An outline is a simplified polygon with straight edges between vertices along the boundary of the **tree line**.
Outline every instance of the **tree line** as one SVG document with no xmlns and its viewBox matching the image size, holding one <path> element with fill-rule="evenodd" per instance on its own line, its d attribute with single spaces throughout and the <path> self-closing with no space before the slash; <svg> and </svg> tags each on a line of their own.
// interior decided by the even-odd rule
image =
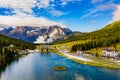
<svg viewBox="0 0 120 80">
<path fill-rule="evenodd" d="M 115 37 L 103 39 L 100 39 L 91 41 L 81 44 L 76 44 L 72 46 L 71 50 L 72 52 L 76 52 L 78 50 L 83 50 L 81 51 L 92 49 L 93 48 L 106 47 L 113 45 L 114 45 L 114 48 L 116 48 L 116 45 L 119 41 L 120 43 L 120 36 L 117 36 Z"/>
<path fill-rule="evenodd" d="M 9 63 L 9 62 L 14 60 L 15 59 L 19 57 L 19 55 L 18 51 L 14 49 L 10 49 L 5 47 L 0 47 L 0 63 L 5 64 Z"/>
<path fill-rule="evenodd" d="M 19 53 L 18 50 L 33 49 L 35 49 L 35 45 L 31 43 L 25 42 L 24 41 L 12 38 L 10 38 L 1 34 L 0 35 L 0 64 L 2 65 L 7 64 L 15 59 L 19 57 Z M 10 45 L 14 45 L 13 46 L 11 49 Z"/>
<path fill-rule="evenodd" d="M 29 49 L 35 49 L 35 48 L 34 44 L 30 43 L 20 40 L 12 38 L 10 38 L 1 34 L 0 35 L 0 46 L 10 46 L 12 44 L 16 47 L 22 50 Z"/>
</svg>

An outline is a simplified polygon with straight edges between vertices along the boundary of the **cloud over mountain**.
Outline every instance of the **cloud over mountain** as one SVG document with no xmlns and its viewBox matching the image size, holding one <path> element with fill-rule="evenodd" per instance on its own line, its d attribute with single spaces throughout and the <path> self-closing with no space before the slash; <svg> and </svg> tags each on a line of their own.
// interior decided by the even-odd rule
<svg viewBox="0 0 120 80">
<path fill-rule="evenodd" d="M 0 15 L 0 24 L 4 24 L 12 26 L 47 26 L 58 25 L 64 27 L 66 26 L 60 22 L 56 22 L 41 16 L 37 17 L 35 14 L 39 13 L 38 14 L 41 12 L 38 12 L 41 8 L 45 8 L 50 11 L 47 12 L 52 15 L 53 16 L 54 16 L 58 17 L 67 14 L 59 10 L 57 10 L 55 9 L 56 3 L 55 5 L 56 1 L 54 0 L 11 0 L 13 1 L 9 0 L 2 0 L 4 1 L 0 1 L 0 8 L 9 9 L 11 10 L 8 13 L 6 10 L 6 15 Z M 81 0 L 60 0 L 59 3 L 60 1 L 60 5 L 67 5 L 67 3 L 72 2 L 79 1 Z M 36 11 L 35 13 L 33 9 L 36 8 L 38 9 L 37 11 L 37 12 Z"/>
<path fill-rule="evenodd" d="M 86 27 L 91 31 L 100 28 L 105 25 L 110 21 L 119 19 L 119 10 L 117 13 L 117 6 L 120 5 L 120 1 L 118 0 L 1 0 L 0 5 L 0 20 L 1 20 L 0 24 L 4 25 L 8 24 L 12 26 L 20 25 L 21 26 L 39 26 L 43 25 L 44 26 L 45 24 L 49 26 L 50 25 L 52 25 L 67 26 L 73 30 L 88 31 L 85 27 Z M 97 21 L 96 22 L 96 24 L 91 23 L 90 21 L 94 22 L 93 20 Z M 93 28 L 89 28 L 92 26 L 94 26 Z M 116 15 L 118 16 L 115 16 Z"/>
<path fill-rule="evenodd" d="M 0 24 L 5 24 L 13 26 L 46 26 L 57 25 L 65 27 L 66 26 L 61 23 L 49 20 L 47 18 L 41 17 L 35 17 L 34 13 L 32 9 L 32 8 L 36 7 L 41 8 L 45 8 L 49 6 L 51 6 L 50 3 L 51 2 L 55 1 L 53 0 L 39 0 L 41 1 L 37 0 L 11 0 L 13 1 L 9 0 L 4 0 L 0 2 L 0 7 L 5 8 L 11 8 L 12 10 L 13 15 L 8 15 L 10 16 L 6 15 L 8 16 L 4 15 L 0 16 Z M 61 15 L 60 10 L 59 12 L 60 14 L 58 14 L 56 15 Z M 57 13 L 55 12 L 54 10 L 55 14 Z"/>
<path fill-rule="evenodd" d="M 34 17 L 32 16 L 20 18 L 21 17 L 11 16 L 0 16 L 0 24 L 5 24 L 11 26 L 30 26 L 34 27 L 35 25 L 35 27 L 48 26 L 58 25 L 62 27 L 66 27 L 66 26 L 59 22 L 52 21 L 47 19 L 43 17 Z"/>
<path fill-rule="evenodd" d="M 120 20 L 120 6 L 119 4 L 113 13 L 113 21 L 117 21 Z"/>
</svg>

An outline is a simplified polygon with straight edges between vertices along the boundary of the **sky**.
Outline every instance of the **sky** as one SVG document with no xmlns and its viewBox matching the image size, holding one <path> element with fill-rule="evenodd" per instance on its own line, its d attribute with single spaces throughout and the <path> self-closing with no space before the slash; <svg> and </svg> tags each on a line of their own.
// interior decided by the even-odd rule
<svg viewBox="0 0 120 80">
<path fill-rule="evenodd" d="M 0 3 L 0 28 L 1 26 L 1 25 L 17 26 L 45 26 L 58 25 L 62 27 L 66 27 L 74 31 L 89 32 L 100 29 L 106 25 L 115 21 L 116 21 L 120 20 L 120 0 L 1 0 Z"/>
</svg>

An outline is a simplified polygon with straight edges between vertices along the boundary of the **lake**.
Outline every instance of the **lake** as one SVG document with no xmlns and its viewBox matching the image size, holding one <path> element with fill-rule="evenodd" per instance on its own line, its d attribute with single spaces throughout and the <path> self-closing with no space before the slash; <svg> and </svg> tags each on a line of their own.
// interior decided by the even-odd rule
<svg viewBox="0 0 120 80">
<path fill-rule="evenodd" d="M 79 64 L 63 57 L 58 55 L 54 53 L 45 54 L 37 53 L 32 53 L 34 54 L 30 54 L 15 61 L 6 66 L 3 70 L 0 70 L 0 80 L 120 80 L 120 70 L 116 70 L 103 68 L 96 67 L 84 65 L 83 64 Z M 68 70 L 66 71 L 56 71 L 52 69 L 55 66 L 64 66 L 68 68 Z"/>
</svg>

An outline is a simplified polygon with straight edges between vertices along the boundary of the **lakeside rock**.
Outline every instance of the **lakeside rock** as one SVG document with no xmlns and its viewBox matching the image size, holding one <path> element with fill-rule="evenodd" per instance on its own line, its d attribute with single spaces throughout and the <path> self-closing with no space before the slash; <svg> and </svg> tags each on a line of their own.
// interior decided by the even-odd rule
<svg viewBox="0 0 120 80">
<path fill-rule="evenodd" d="M 53 70 L 61 71 L 65 71 L 68 70 L 66 67 L 62 66 L 55 66 L 54 65 Z"/>
</svg>

